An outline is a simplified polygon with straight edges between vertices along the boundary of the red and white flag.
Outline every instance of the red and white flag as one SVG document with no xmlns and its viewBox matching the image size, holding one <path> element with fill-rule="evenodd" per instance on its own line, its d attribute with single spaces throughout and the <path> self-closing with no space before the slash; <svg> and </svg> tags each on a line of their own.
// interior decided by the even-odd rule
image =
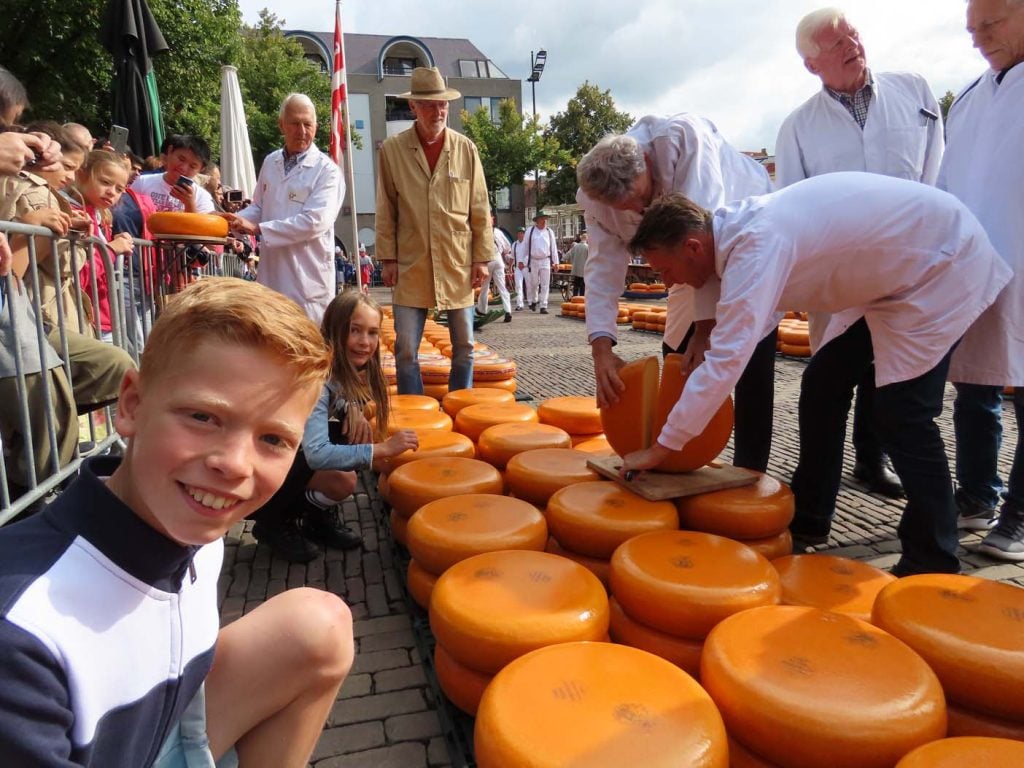
<svg viewBox="0 0 1024 768">
<path fill-rule="evenodd" d="M 329 153 L 333 160 L 340 166 L 342 155 L 346 148 L 344 112 L 347 100 L 345 67 L 344 67 L 340 1 L 336 5 L 336 20 L 334 36 L 332 79 L 332 102 L 331 127 Z"/>
</svg>

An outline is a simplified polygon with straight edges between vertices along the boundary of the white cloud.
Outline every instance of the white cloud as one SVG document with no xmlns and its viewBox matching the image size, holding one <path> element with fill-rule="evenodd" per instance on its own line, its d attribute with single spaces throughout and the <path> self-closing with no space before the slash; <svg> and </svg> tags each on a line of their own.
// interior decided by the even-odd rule
<svg viewBox="0 0 1024 768">
<path fill-rule="evenodd" d="M 785 116 L 821 86 L 804 68 L 793 45 L 796 22 L 808 11 L 832 3 L 842 8 L 861 33 L 870 65 L 879 70 L 910 70 L 923 74 L 938 97 L 947 90 L 958 91 L 986 67 L 964 30 L 965 0 L 774 0 L 521 0 L 517 2 L 438 0 L 428 3 L 411 0 L 361 0 L 342 4 L 345 31 L 375 34 L 468 38 L 509 76 L 524 79 L 529 74 L 530 50 L 547 49 L 549 62 L 536 89 L 538 111 L 543 119 L 561 110 L 585 80 L 610 91 L 618 107 L 635 115 L 689 111 L 712 119 L 735 146 L 746 149 L 774 148 L 776 130 Z M 333 6 L 323 0 L 240 0 L 246 20 L 253 22 L 263 6 L 286 20 L 288 27 L 319 31 L 333 30 Z M 530 107 L 530 88 L 524 82 L 524 106 Z"/>
</svg>

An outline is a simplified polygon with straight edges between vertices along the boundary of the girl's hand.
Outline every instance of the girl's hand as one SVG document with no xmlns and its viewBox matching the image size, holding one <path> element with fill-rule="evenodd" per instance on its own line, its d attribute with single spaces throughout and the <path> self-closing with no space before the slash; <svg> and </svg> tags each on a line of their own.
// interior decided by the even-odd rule
<svg viewBox="0 0 1024 768">
<path fill-rule="evenodd" d="M 365 417 L 359 405 L 354 403 L 349 403 L 347 410 L 345 434 L 349 444 L 360 444 L 373 443 L 373 438 L 372 429 L 368 421 Z"/>
<path fill-rule="evenodd" d="M 70 216 L 70 221 L 69 228 L 76 231 L 87 233 L 91 230 L 91 221 L 88 215 L 83 211 L 79 209 L 72 209 Z"/>
<path fill-rule="evenodd" d="M 122 232 L 111 239 L 108 244 L 113 252 L 119 255 L 125 255 L 132 252 L 133 248 L 132 236 L 126 232 Z"/>
<path fill-rule="evenodd" d="M 70 225 L 71 219 L 66 213 L 54 208 L 41 208 L 27 213 L 20 218 L 20 222 L 29 225 L 46 227 L 59 236 L 66 236 Z"/>
<path fill-rule="evenodd" d="M 381 455 L 388 457 L 396 456 L 408 450 L 417 450 L 419 442 L 417 434 L 412 430 L 400 430 L 385 441 L 381 446 L 383 450 L 380 451 Z"/>
</svg>

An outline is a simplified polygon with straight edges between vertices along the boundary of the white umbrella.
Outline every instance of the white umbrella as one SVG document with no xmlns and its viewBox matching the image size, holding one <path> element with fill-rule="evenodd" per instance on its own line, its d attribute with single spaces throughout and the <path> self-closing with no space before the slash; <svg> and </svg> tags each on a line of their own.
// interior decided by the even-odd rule
<svg viewBox="0 0 1024 768">
<path fill-rule="evenodd" d="M 247 199 L 252 197 L 256 184 L 256 176 L 242 98 L 236 68 L 225 64 L 222 68 L 222 84 L 220 126 L 221 138 L 221 158 L 220 165 L 222 185 L 226 189 L 241 189 Z"/>
</svg>

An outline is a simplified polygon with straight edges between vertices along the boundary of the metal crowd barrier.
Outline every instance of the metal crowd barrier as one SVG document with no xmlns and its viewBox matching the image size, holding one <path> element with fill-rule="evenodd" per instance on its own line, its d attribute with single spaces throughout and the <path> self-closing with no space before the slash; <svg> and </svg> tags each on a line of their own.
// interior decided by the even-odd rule
<svg viewBox="0 0 1024 768">
<path fill-rule="evenodd" d="M 9 237 L 25 236 L 10 274 L 0 278 L 0 340 L 6 347 L 0 354 L 13 359 L 14 376 L 0 373 L 0 379 L 6 379 L 3 397 L 8 398 L 13 378 L 14 409 L 8 401 L 5 413 L 15 412 L 12 424 L 0 419 L 0 526 L 57 491 L 77 472 L 83 459 L 91 455 L 120 452 L 124 445 L 114 427 L 112 406 L 101 407 L 84 414 L 72 416 L 83 425 L 71 461 L 61 464 L 57 435 L 78 425 L 59 424 L 53 403 L 54 388 L 61 385 L 46 369 L 47 349 L 56 352 L 69 390 L 74 392 L 74 379 L 69 350 L 69 326 L 91 331 L 100 339 L 100 285 L 96 269 L 90 269 L 87 290 L 82 289 L 78 275 L 83 265 L 97 257 L 103 262 L 110 313 L 110 329 L 107 341 L 125 351 L 137 365 L 152 326 L 168 298 L 194 280 L 216 275 L 243 276 L 244 262 L 232 253 L 196 250 L 202 246 L 223 246 L 224 240 L 187 238 L 151 240 L 134 239 L 134 253 L 119 257 L 102 240 L 73 233 L 61 238 L 46 228 L 0 220 L 0 231 Z M 71 309 L 76 317 L 69 317 L 61 285 L 56 286 L 56 327 L 47 328 L 42 313 L 40 265 L 44 265 L 52 275 L 62 276 L 60 244 L 69 247 L 71 279 L 60 279 L 71 284 Z M 27 382 L 36 375 L 44 407 L 45 431 L 33 434 Z M 34 326 L 33 352 L 37 353 L 44 369 L 37 374 L 27 373 L 26 350 L 14 342 L 26 322 Z M 48 440 L 49 454 L 44 466 L 36 468 L 34 445 L 40 440 Z M 17 466 L 20 483 L 14 487 L 9 468 Z M 49 255 L 40 257 L 40 252 L 43 241 L 49 242 Z M 10 435 L 20 436 L 20 446 L 10 446 Z M 14 275 L 24 268 L 21 279 Z"/>
</svg>

